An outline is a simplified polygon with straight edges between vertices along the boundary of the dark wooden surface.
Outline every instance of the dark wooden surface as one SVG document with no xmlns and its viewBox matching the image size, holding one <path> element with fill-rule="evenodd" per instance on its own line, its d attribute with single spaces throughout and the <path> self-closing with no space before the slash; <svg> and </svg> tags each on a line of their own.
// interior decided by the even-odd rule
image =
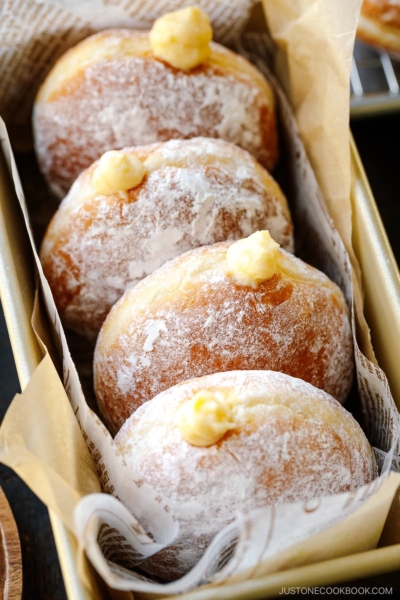
<svg viewBox="0 0 400 600">
<path fill-rule="evenodd" d="M 1 556 L 0 563 L 0 596 L 1 600 L 21 600 L 22 588 L 22 564 L 20 542 L 18 532 L 14 518 L 8 502 L 1 488 L 0 489 L 0 552 Z"/>
<path fill-rule="evenodd" d="M 10 468 L 0 464 L 0 484 L 7 498 L 14 515 L 19 533 L 21 545 L 23 570 L 23 600 L 67 600 L 58 561 L 50 524 L 47 509 Z M 0 310 L 0 415 L 2 419 L 13 397 L 20 389 L 3 314 Z"/>
<path fill-rule="evenodd" d="M 66 596 L 50 526 L 47 510 L 44 506 L 12 471 L 0 464 L 0 484 L 3 488 L 13 511 L 19 532 L 22 547 L 24 600 L 64 600 Z M 400 265 L 400 114 L 357 121 L 352 124 L 352 129 L 397 260 Z M 3 315 L 0 310 L 0 417 L 2 418 L 14 394 L 20 390 Z M 363 585 L 367 582 L 359 582 Z"/>
</svg>

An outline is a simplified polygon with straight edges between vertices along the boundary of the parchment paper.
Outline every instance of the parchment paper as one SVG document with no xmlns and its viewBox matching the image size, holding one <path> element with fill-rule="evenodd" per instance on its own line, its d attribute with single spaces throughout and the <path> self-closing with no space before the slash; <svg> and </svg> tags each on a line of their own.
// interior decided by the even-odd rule
<svg viewBox="0 0 400 600">
<path fill-rule="evenodd" d="M 166 589 L 127 569 L 123 565 L 133 566 L 172 540 L 177 531 L 177 526 L 165 500 L 159 497 L 149 486 L 129 472 L 117 454 L 111 437 L 86 402 L 47 283 L 35 253 L 44 302 L 53 327 L 54 337 L 62 353 L 64 389 L 59 383 L 57 373 L 48 356 L 44 358 L 27 389 L 13 402 L 0 431 L 0 459 L 15 469 L 49 507 L 54 508 L 68 527 L 73 527 L 92 562 L 110 585 L 124 589 L 140 590 L 162 594 L 183 592 L 199 584 L 223 585 L 222 581 L 242 580 L 296 565 L 373 548 L 377 543 L 399 480 L 398 474 L 387 475 L 388 468 L 399 466 L 398 434 L 400 430 L 399 418 L 384 374 L 361 353 L 356 344 L 354 318 L 353 326 L 359 395 L 370 441 L 383 452 L 377 456 L 390 452 L 382 476 L 355 494 L 318 499 L 310 506 L 304 503 L 265 509 L 241 516 L 218 535 L 202 560 L 188 576 Z M 286 159 L 287 188 L 297 233 L 297 251 L 302 257 L 323 270 L 341 286 L 351 307 L 354 303 L 350 260 L 324 202 L 285 98 L 280 94 L 279 108 Z M 294 8 L 285 15 L 285 30 L 300 27 L 296 42 L 308 44 L 303 35 L 313 36 L 317 30 L 319 43 L 340 47 L 340 39 L 354 39 L 354 29 L 348 30 L 350 20 L 340 20 L 340 13 L 349 15 L 349 1 L 336 1 L 336 42 L 331 41 L 332 27 L 315 28 L 322 4 L 317 0 L 291 3 Z M 344 105 L 343 86 L 336 90 L 341 99 L 324 115 L 329 125 L 321 119 L 318 104 L 323 98 L 322 92 L 305 104 L 301 115 L 309 122 L 314 114 L 314 126 L 321 140 L 323 129 L 332 134 L 332 144 L 343 158 L 348 150 L 348 136 L 336 136 L 331 122 L 340 119 L 337 112 Z M 29 219 L 4 124 L 0 121 L 0 136 L 28 227 Z M 290 5 L 284 0 L 271 0 L 268 15 L 273 33 L 278 41 L 283 7 Z M 343 56 L 333 52 L 329 54 L 330 71 L 344 73 Z M 298 66 L 293 54 L 297 46 L 291 44 L 286 64 L 293 63 L 286 80 L 292 87 L 292 77 Z M 325 151 L 316 170 L 320 180 L 325 175 L 324 161 L 329 164 L 330 156 Z M 37 304 L 34 316 L 34 324 L 39 331 L 43 317 Z M 345 198 L 343 180 L 332 193 L 334 198 Z M 311 87 L 318 87 L 321 80 L 318 73 L 309 74 Z M 42 403 L 40 421 L 36 417 L 35 403 Z M 99 488 L 111 495 L 86 496 L 90 492 L 97 493 Z M 351 7 L 354 26 L 356 4 L 352 2 Z M 88 581 L 83 562 L 82 578 Z M 113 562 L 108 553 L 110 545 L 113 549 Z M 327 176 L 333 189 L 336 180 Z M 290 514 L 299 516 L 291 521 Z"/>
<path fill-rule="evenodd" d="M 275 59 L 275 71 L 290 100 L 304 145 L 330 213 L 348 252 L 353 270 L 354 295 L 359 341 L 364 354 L 376 364 L 368 328 L 363 313 L 362 284 L 361 271 L 352 246 L 352 228 L 350 194 L 351 185 L 349 123 L 350 71 L 357 23 L 360 11 L 362 0 L 333 1 L 329 0 L 262 0 L 271 35 L 278 47 Z"/>
</svg>

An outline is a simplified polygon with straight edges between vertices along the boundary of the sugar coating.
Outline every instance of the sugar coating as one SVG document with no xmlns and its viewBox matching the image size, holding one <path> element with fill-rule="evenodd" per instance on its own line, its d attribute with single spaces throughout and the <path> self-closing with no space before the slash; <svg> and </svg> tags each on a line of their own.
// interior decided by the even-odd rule
<svg viewBox="0 0 400 600">
<path fill-rule="evenodd" d="M 255 369 L 280 371 L 303 379 L 324 390 L 343 403 L 351 386 L 353 370 L 352 334 L 346 305 L 340 289 L 322 273 L 280 249 L 276 275 L 255 288 L 237 285 L 226 272 L 226 253 L 231 241 L 193 250 L 169 262 L 124 295 L 110 312 L 99 334 L 94 359 L 95 389 L 100 409 L 110 429 L 116 432 L 137 408 L 156 395 L 181 381 L 217 372 Z M 158 337 L 152 340 L 152 351 L 146 351 L 148 324 L 155 321 L 162 323 Z"/>
<path fill-rule="evenodd" d="M 56 194 L 63 195 L 70 187 L 80 172 L 107 150 L 168 140 L 174 138 L 190 138 L 200 136 L 223 138 L 248 150 L 266 167 L 273 168 L 277 158 L 277 136 L 272 92 L 268 84 L 246 60 L 217 44 L 211 44 L 212 55 L 203 65 L 188 72 L 176 69 L 152 56 L 147 33 L 128 30 L 112 30 L 92 36 L 65 55 L 47 79 L 37 99 L 33 119 L 36 149 L 40 166 Z"/>
<path fill-rule="evenodd" d="M 41 248 L 41 260 L 58 308 L 66 325 L 80 333 L 95 337 L 113 304 L 129 289 L 168 260 L 193 248 L 225 240 L 237 240 L 261 229 L 268 229 L 276 241 L 289 250 L 293 250 L 292 226 L 285 199 L 279 187 L 268 173 L 245 151 L 222 140 L 202 138 L 195 138 L 190 140 L 174 140 L 164 143 L 124 150 L 125 156 L 134 155 L 140 159 L 147 171 L 140 185 L 126 192 L 104 195 L 97 192 L 92 181 L 97 168 L 97 162 L 79 177 L 62 203 L 48 228 Z"/>
<path fill-rule="evenodd" d="M 374 476 L 374 463 L 371 449 L 361 429 L 352 416 L 327 394 L 298 379 L 270 371 L 237 371 L 211 375 L 180 384 L 162 393 L 136 411 L 125 424 L 115 439 L 124 460 L 161 494 L 178 520 L 181 533 L 177 541 L 142 566 L 161 577 L 172 578 L 182 575 L 197 562 L 214 535 L 223 527 L 235 518 L 237 512 L 266 506 L 292 502 L 354 490 L 372 480 Z M 206 448 L 192 446 L 182 438 L 176 416 L 179 409 L 200 390 L 211 392 L 221 391 L 235 394 L 234 417 L 236 428 L 226 433 L 218 443 Z"/>
</svg>

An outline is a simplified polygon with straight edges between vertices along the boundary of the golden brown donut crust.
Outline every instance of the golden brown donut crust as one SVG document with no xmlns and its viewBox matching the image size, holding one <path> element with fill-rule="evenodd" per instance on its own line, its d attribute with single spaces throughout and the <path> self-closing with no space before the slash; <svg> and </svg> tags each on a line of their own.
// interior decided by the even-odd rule
<svg viewBox="0 0 400 600">
<path fill-rule="evenodd" d="M 400 4 L 399 0 L 364 0 L 361 11 L 363 15 L 384 25 L 393 27 L 400 28 Z"/>
<path fill-rule="evenodd" d="M 125 292 L 168 260 L 193 248 L 222 241 L 240 239 L 258 230 L 269 229 L 274 239 L 286 249 L 293 250 L 292 226 L 286 200 L 278 185 L 250 154 L 238 147 L 219 139 L 196 138 L 189 140 L 177 140 L 123 150 L 149 165 L 147 173 L 141 184 L 125 193 L 105 195 L 98 193 L 93 186 L 92 179 L 97 163 L 81 174 L 50 223 L 43 241 L 40 255 L 43 267 L 63 322 L 67 327 L 90 337 L 96 336 L 111 307 Z"/>
<path fill-rule="evenodd" d="M 237 285 L 225 273 L 227 242 L 193 250 L 173 260 L 141 282 L 114 306 L 100 331 L 94 358 L 94 383 L 100 410 L 111 431 L 116 432 L 130 415 L 142 404 L 164 390 L 182 381 L 217 372 L 236 370 L 276 370 L 303 379 L 324 390 L 343 402 L 351 386 L 353 367 L 352 337 L 347 309 L 342 293 L 325 275 L 281 250 L 276 274 L 256 289 Z"/>
<path fill-rule="evenodd" d="M 90 37 L 66 53 L 56 64 L 39 91 L 35 104 L 33 120 L 36 150 L 41 168 L 53 189 L 60 196 L 67 191 L 80 172 L 107 150 L 168 140 L 174 138 L 219 137 L 243 147 L 256 157 L 264 167 L 272 169 L 277 161 L 278 147 L 273 94 L 269 85 L 259 72 L 241 56 L 215 43 L 211 44 L 211 56 L 205 63 L 187 72 L 176 69 L 152 56 L 147 32 L 127 30 L 108 30 Z"/>
<path fill-rule="evenodd" d="M 357 31 L 357 37 L 363 41 L 385 49 L 391 52 L 400 53 L 400 4 L 399 0 L 364 0 Z"/>
<path fill-rule="evenodd" d="M 156 489 L 179 522 L 179 537 L 173 544 L 144 563 L 142 568 L 168 580 L 179 577 L 189 570 L 201 556 L 215 534 L 235 518 L 237 512 L 355 490 L 374 479 L 374 461 L 371 448 L 361 429 L 352 416 L 327 394 L 300 380 L 278 373 L 266 371 L 237 371 L 198 378 L 171 388 L 145 404 L 124 424 L 115 441 L 126 463 Z M 220 392 L 231 394 L 236 398 L 235 427 L 216 444 L 206 448 L 191 446 L 180 436 L 178 410 L 200 390 L 214 394 Z"/>
</svg>

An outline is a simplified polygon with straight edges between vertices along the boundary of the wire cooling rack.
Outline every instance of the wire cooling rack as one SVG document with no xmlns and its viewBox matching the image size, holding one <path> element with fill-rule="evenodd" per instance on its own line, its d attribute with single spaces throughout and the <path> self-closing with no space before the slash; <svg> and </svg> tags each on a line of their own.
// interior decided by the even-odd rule
<svg viewBox="0 0 400 600">
<path fill-rule="evenodd" d="M 351 75 L 351 95 L 350 104 L 352 117 L 366 116 L 372 114 L 379 114 L 396 110 L 400 110 L 400 62 L 389 56 L 386 52 L 375 49 L 357 41 L 355 47 Z"/>
<path fill-rule="evenodd" d="M 351 75 L 351 88 L 350 107 L 351 117 L 358 117 L 400 110 L 400 60 L 396 60 L 385 52 L 376 49 L 357 41 L 355 45 Z M 263 63 L 270 64 L 273 54 L 273 46 L 269 37 L 265 33 L 255 32 L 246 32 L 237 45 L 236 49 L 250 60 L 259 65 Z"/>
</svg>

